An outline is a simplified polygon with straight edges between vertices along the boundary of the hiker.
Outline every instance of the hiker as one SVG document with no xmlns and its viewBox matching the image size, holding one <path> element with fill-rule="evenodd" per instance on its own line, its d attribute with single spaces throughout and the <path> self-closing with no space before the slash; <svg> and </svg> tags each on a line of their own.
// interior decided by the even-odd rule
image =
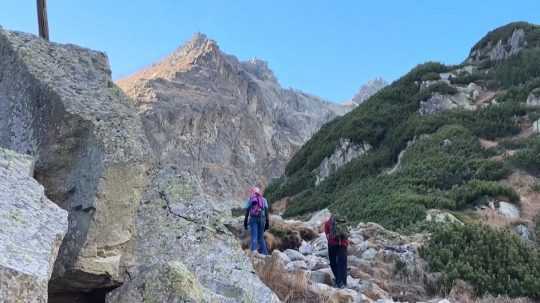
<svg viewBox="0 0 540 303">
<path fill-rule="evenodd" d="M 339 288 L 344 288 L 347 284 L 347 248 L 349 243 L 346 222 L 343 218 L 333 215 L 324 223 L 324 229 L 328 242 L 328 253 L 331 269 L 335 278 L 335 286 Z"/>
<path fill-rule="evenodd" d="M 250 250 L 254 251 L 258 250 L 258 252 L 264 255 L 268 255 L 268 251 L 266 245 L 263 232 L 269 228 L 268 202 L 262 195 L 261 190 L 257 187 L 253 187 L 249 198 L 246 204 L 246 210 L 244 222 L 244 229 L 248 231 L 248 225 L 250 230 L 251 242 Z"/>
</svg>

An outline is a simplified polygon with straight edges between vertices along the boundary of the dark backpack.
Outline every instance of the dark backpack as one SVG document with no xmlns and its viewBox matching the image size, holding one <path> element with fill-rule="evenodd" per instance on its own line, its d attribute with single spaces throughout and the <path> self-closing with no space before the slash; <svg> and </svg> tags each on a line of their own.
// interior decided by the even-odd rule
<svg viewBox="0 0 540 303">
<path fill-rule="evenodd" d="M 348 239 L 349 235 L 349 230 L 345 220 L 341 219 L 337 219 L 334 217 L 332 217 L 331 222 L 331 233 L 330 233 L 332 238 L 338 241 L 343 241 Z"/>
<path fill-rule="evenodd" d="M 264 211 L 264 201 L 262 196 L 260 195 L 255 194 L 250 197 L 250 203 L 249 201 L 250 209 L 250 216 L 255 217 L 260 217 L 261 215 Z"/>
</svg>

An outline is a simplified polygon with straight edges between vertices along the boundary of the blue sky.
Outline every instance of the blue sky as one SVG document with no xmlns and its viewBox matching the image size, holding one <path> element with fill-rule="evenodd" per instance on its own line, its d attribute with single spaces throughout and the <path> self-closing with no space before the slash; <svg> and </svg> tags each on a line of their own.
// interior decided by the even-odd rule
<svg viewBox="0 0 540 303">
<path fill-rule="evenodd" d="M 201 32 L 218 41 L 221 49 L 242 59 L 255 57 L 267 60 L 283 86 L 297 88 L 333 101 L 343 101 L 351 98 L 363 82 L 380 75 L 388 80 L 394 80 L 419 63 L 432 60 L 448 63 L 460 63 L 466 56 L 471 46 L 488 31 L 506 23 L 519 20 L 540 24 L 540 0 L 443 1 L 433 0 L 384 0 L 328 1 L 318 0 L 294 1 L 194 0 L 190 1 L 170 0 L 48 0 L 49 25 L 52 41 L 73 43 L 104 51 L 110 56 L 114 79 L 125 76 L 162 58 L 191 37 L 196 32 Z M 0 7 L 0 24 L 5 28 L 37 33 L 35 0 L 2 0 Z"/>
</svg>

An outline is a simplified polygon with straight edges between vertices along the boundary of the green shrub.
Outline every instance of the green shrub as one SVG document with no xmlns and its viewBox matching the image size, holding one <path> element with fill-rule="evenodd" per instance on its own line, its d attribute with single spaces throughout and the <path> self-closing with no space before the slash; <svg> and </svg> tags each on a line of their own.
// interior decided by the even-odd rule
<svg viewBox="0 0 540 303">
<path fill-rule="evenodd" d="M 449 193 L 450 198 L 456 201 L 458 209 L 474 203 L 485 197 L 506 197 L 511 203 L 518 203 L 520 199 L 519 196 L 511 187 L 505 186 L 497 182 L 492 181 L 476 180 L 476 179 L 459 186 L 454 187 Z"/>
<path fill-rule="evenodd" d="M 527 49 L 520 52 L 519 54 L 501 62 L 495 65 L 492 71 L 490 71 L 489 75 L 498 82 L 501 87 L 506 88 L 523 84 L 532 79 L 540 77 L 540 49 Z"/>
<path fill-rule="evenodd" d="M 531 188 L 532 191 L 540 193 L 540 182 L 537 181 L 537 182 L 532 185 Z"/>
<path fill-rule="evenodd" d="M 420 89 L 420 81 L 433 78 L 435 74 L 449 72 L 450 68 L 438 63 L 430 62 L 416 67 L 406 75 L 385 88 L 349 113 L 326 124 L 300 149 L 286 167 L 285 176 L 280 182 L 270 185 L 265 194 L 272 203 L 286 196 L 292 197 L 284 216 L 299 216 L 327 207 L 337 212 L 344 211 L 350 222 L 373 221 L 394 229 L 404 229 L 421 224 L 425 216 L 425 210 L 431 208 L 443 208 L 451 210 L 460 210 L 485 197 L 503 195 L 515 200 L 515 193 L 493 182 L 505 177 L 509 171 L 506 164 L 489 160 L 497 151 L 486 151 L 479 146 L 478 137 L 492 140 L 515 135 L 520 132 L 520 117 L 535 114 L 534 110 L 525 107 L 523 97 L 534 85 L 534 79 L 528 79 L 522 84 L 518 78 L 505 77 L 513 67 L 501 63 L 495 64 L 487 72 L 475 72 L 470 79 L 459 79 L 464 83 L 472 79 L 480 81 L 484 84 L 490 81 L 499 87 L 505 82 L 509 89 L 498 105 L 491 105 L 476 111 L 462 110 L 452 110 L 424 116 L 418 114 L 420 101 L 429 98 L 433 93 L 456 94 L 456 88 L 442 81 L 436 83 L 424 89 Z M 349 139 L 358 144 L 369 144 L 373 147 L 368 153 L 352 161 L 327 178 L 315 188 L 314 172 L 324 158 L 332 154 L 341 139 Z M 400 154 L 414 139 L 414 143 L 402 155 L 400 168 L 392 174 L 384 173 L 397 163 Z M 517 59 L 518 69 L 528 68 L 522 64 L 529 61 L 527 55 Z M 526 148 L 528 164 L 533 163 L 532 148 Z M 531 68 L 524 78 L 531 77 L 535 68 Z"/>
<path fill-rule="evenodd" d="M 539 246 L 540 244 L 540 214 L 538 214 L 535 219 L 534 221 L 535 225 L 535 234 L 536 242 Z"/>
<path fill-rule="evenodd" d="M 482 160 L 475 159 L 470 162 L 469 165 L 475 172 L 473 176 L 474 179 L 483 180 L 494 181 L 502 179 L 510 174 L 510 169 L 502 162 L 492 160 L 480 159 Z"/>
<path fill-rule="evenodd" d="M 431 271 L 443 273 L 442 290 L 449 291 L 457 279 L 462 279 L 472 284 L 478 294 L 507 295 L 512 297 L 525 296 L 537 299 L 540 298 L 540 256 L 538 250 L 527 245 L 520 239 L 509 231 L 498 231 L 485 226 L 477 225 L 450 225 L 435 231 L 426 245 L 420 249 L 421 256 L 427 260 Z"/>
<path fill-rule="evenodd" d="M 521 103 L 525 103 L 530 93 L 534 91 L 536 88 L 540 87 L 540 78 L 536 78 L 527 81 L 525 84 L 510 87 L 503 95 L 498 97 L 497 101 L 501 103 L 510 102 Z"/>
<path fill-rule="evenodd" d="M 344 211 L 343 215 L 351 222 L 368 221 L 376 222 L 392 229 L 407 229 L 411 226 L 417 226 L 425 219 L 425 210 L 430 208 L 459 209 L 467 206 L 480 196 L 507 194 L 513 199 L 515 196 L 489 183 L 477 184 L 469 181 L 473 179 L 497 180 L 506 175 L 506 168 L 499 163 L 482 158 L 484 153 L 476 137 L 467 129 L 458 125 L 445 125 L 431 135 L 416 139 L 415 143 L 408 147 L 402 158 L 401 168 L 392 174 L 381 174 L 379 167 L 387 167 L 391 164 L 384 161 L 390 156 L 388 152 L 374 152 L 353 161 L 317 187 L 305 191 L 290 202 L 284 216 L 295 216 L 327 207 L 339 213 Z M 453 194 L 456 188 L 461 188 L 462 195 Z"/>
<path fill-rule="evenodd" d="M 416 98 L 421 101 L 429 99 L 433 94 L 438 93 L 444 95 L 454 95 L 458 92 L 456 88 L 450 85 L 445 82 L 438 82 L 436 83 L 431 85 L 426 88 L 421 90 Z"/>
<path fill-rule="evenodd" d="M 529 47 L 533 47 L 540 46 L 540 27 L 536 25 L 525 22 L 514 22 L 498 28 L 490 32 L 485 36 L 477 43 L 473 46 L 472 50 L 480 49 L 486 47 L 490 41 L 494 47 L 497 44 L 499 40 L 506 40 L 511 37 L 514 31 L 518 29 L 522 29 L 525 31 L 528 44 Z"/>
<path fill-rule="evenodd" d="M 536 174 L 540 173 L 540 136 L 534 136 L 526 142 L 526 147 L 515 154 L 510 158 L 510 162 L 515 166 L 519 168 L 523 169 L 531 173 Z"/>
<path fill-rule="evenodd" d="M 439 73 L 434 72 L 430 72 L 425 74 L 421 77 L 422 82 L 423 81 L 436 81 L 441 79 L 441 77 Z"/>
<path fill-rule="evenodd" d="M 476 82 L 484 79 L 485 75 L 481 72 L 477 72 L 469 73 L 465 71 L 461 72 L 455 76 L 451 76 L 449 79 L 451 83 L 451 84 L 458 85 L 467 85 L 470 83 Z"/>
<path fill-rule="evenodd" d="M 285 197 L 292 196 L 311 186 L 315 181 L 314 175 L 307 173 L 302 174 L 297 174 L 290 177 L 282 178 L 278 179 L 273 182 L 266 188 L 265 193 L 266 197 L 271 204 Z"/>
</svg>

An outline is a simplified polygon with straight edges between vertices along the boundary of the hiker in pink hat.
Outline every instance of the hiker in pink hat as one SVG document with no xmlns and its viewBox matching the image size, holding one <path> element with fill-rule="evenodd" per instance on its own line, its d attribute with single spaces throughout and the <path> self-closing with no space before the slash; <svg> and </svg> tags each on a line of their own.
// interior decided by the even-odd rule
<svg viewBox="0 0 540 303">
<path fill-rule="evenodd" d="M 264 238 L 264 231 L 269 228 L 269 223 L 268 204 L 267 200 L 263 197 L 262 192 L 259 187 L 253 187 L 250 191 L 250 196 L 245 206 L 246 210 L 244 222 L 244 229 L 250 231 L 251 240 L 250 251 L 257 251 L 266 256 L 268 253 L 267 247 Z"/>
</svg>

